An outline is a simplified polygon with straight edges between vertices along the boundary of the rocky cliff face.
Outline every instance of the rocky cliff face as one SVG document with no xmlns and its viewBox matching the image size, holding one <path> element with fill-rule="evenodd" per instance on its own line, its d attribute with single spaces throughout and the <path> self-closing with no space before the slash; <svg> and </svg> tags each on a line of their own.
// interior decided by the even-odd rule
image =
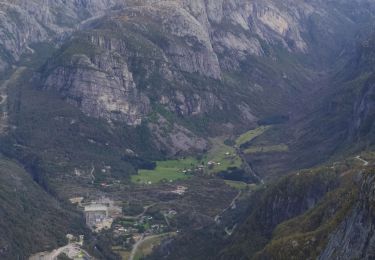
<svg viewBox="0 0 375 260">
<path fill-rule="evenodd" d="M 64 89 L 63 94 L 70 102 L 80 107 L 86 114 L 113 120 L 121 120 L 130 125 L 140 124 L 142 120 L 150 111 L 150 96 L 152 92 L 154 104 L 162 105 L 173 113 L 184 116 L 199 115 L 217 110 L 226 110 L 231 107 L 243 114 L 241 119 L 254 120 L 254 105 L 232 100 L 223 100 L 223 95 L 227 95 L 223 89 L 228 83 L 222 74 L 242 70 L 243 63 L 252 56 L 272 57 L 279 48 L 291 53 L 313 53 L 315 46 L 306 35 L 313 18 L 319 15 L 319 22 L 326 22 L 326 26 L 316 25 L 318 33 L 333 34 L 337 27 L 331 12 L 323 10 L 322 6 L 315 3 L 296 4 L 293 8 L 291 3 L 280 4 L 270 1 L 266 3 L 259 1 L 249 2 L 238 0 L 214 1 L 184 1 L 128 1 L 124 7 L 103 17 L 93 18 L 80 27 L 87 34 L 73 36 L 81 39 L 87 47 L 95 49 L 95 54 L 87 54 L 85 50 L 74 50 L 75 54 L 64 59 L 72 59 L 66 63 L 56 64 L 54 69 L 49 68 L 49 74 L 46 84 L 47 88 Z M 101 2 L 76 5 L 92 15 L 102 6 Z M 261 76 L 257 76 L 258 86 L 262 87 Z M 352 22 L 345 12 L 340 15 Z M 281 82 L 281 88 L 287 88 L 286 82 Z M 284 73 L 280 72 L 285 80 L 288 76 Z M 285 102 L 269 100 L 274 103 Z M 252 88 L 251 84 L 243 88 Z M 88 93 L 92 87 L 93 93 Z M 276 89 L 280 92 L 286 90 Z"/>
<path fill-rule="evenodd" d="M 372 145 L 374 138 L 373 134 L 375 129 L 375 98 L 374 100 L 375 94 L 375 85 L 373 82 L 373 78 L 366 83 L 366 84 L 355 105 L 353 118 L 354 122 L 352 129 L 354 132 L 355 138 L 358 140 L 364 141 L 368 140 L 367 144 Z"/>
<path fill-rule="evenodd" d="M 34 43 L 45 41 L 50 41 L 56 37 L 61 39 L 61 37 L 72 32 L 80 22 L 91 17 L 103 14 L 105 10 L 115 5 L 117 1 L 111 0 L 85 0 L 65 1 L 61 0 L 53 1 L 49 0 L 35 1 L 16 0 L 14 1 L 2 0 L 0 3 L 0 34 L 1 38 L 0 45 L 0 73 L 8 67 L 18 61 L 23 53 L 34 52 L 30 46 Z"/>
<path fill-rule="evenodd" d="M 154 112 L 162 117 L 195 118 L 214 121 L 209 124 L 226 125 L 231 129 L 240 122 L 244 128 L 254 126 L 259 118 L 277 113 L 289 114 L 296 95 L 304 91 L 302 82 L 310 79 L 308 74 L 294 57 L 302 56 L 313 62 L 315 58 L 330 61 L 331 56 L 344 52 L 361 25 L 371 22 L 374 4 L 366 0 L 352 2 L 338 1 L 327 3 L 316 1 L 302 3 L 291 0 L 282 3 L 271 0 L 266 1 L 224 0 L 218 1 L 206 0 L 156 1 L 152 0 L 136 1 L 97 0 L 93 1 L 39 1 L 1 1 L 1 15 L 0 69 L 4 70 L 17 63 L 23 54 L 35 52 L 32 44 L 46 41 L 61 47 L 43 68 L 44 87 L 49 90 L 58 91 L 66 101 L 80 108 L 86 115 L 110 121 L 119 121 L 131 126 L 136 126 L 149 121 Z M 223 114 L 232 115 L 224 119 L 218 120 Z M 184 125 L 185 133 L 192 130 Z M 173 130 L 182 129 L 180 123 Z M 337 37 L 343 44 L 337 45 Z M 359 10 L 354 15 L 350 10 Z"/>
<path fill-rule="evenodd" d="M 256 259 L 373 259 L 375 250 L 374 245 L 374 183 L 375 179 L 373 165 L 374 155 L 370 153 L 363 156 L 369 162 L 364 165 L 357 159 L 349 158 L 344 162 L 336 162 L 333 167 L 319 167 L 287 176 L 263 189 L 253 192 L 248 198 L 244 197 L 236 203 L 237 207 L 225 213 L 220 222 L 197 231 L 186 231 L 174 240 L 166 243 L 155 252 L 149 259 Z M 233 232 L 229 235 L 228 231 L 232 228 Z"/>
<path fill-rule="evenodd" d="M 345 219 L 331 235 L 328 244 L 318 259 L 373 259 L 375 256 L 375 212 L 374 208 L 375 196 L 375 179 L 374 170 L 362 175 L 362 178 L 359 198 L 355 205 L 349 214 Z"/>
<path fill-rule="evenodd" d="M 260 197 L 255 199 L 259 204 L 253 208 L 251 213 L 247 219 L 237 227 L 230 240 L 229 244 L 219 255 L 221 259 L 252 259 L 256 253 L 263 248 L 272 237 L 273 233 L 278 224 L 293 218 L 315 207 L 327 193 L 335 189 L 338 185 L 335 174 L 331 173 L 318 172 L 291 176 L 285 178 L 273 186 L 268 188 Z"/>
<path fill-rule="evenodd" d="M 350 133 L 355 140 L 362 141 L 369 140 L 368 145 L 373 144 L 374 137 L 373 135 L 374 131 L 375 113 L 374 115 L 375 101 L 374 97 L 375 95 L 375 80 L 373 67 L 375 63 L 375 38 L 373 36 L 362 42 L 358 48 L 357 53 L 353 62 L 355 67 L 350 67 L 349 71 L 353 71 L 354 77 L 358 79 L 363 78 L 364 80 L 358 84 L 360 90 L 354 103 L 352 122 Z"/>
<path fill-rule="evenodd" d="M 110 120 L 124 121 L 131 125 L 138 125 L 142 122 L 140 116 L 150 113 L 150 102 L 147 96 L 138 93 L 132 74 L 129 70 L 128 66 L 121 56 L 104 49 L 104 53 L 96 54 L 90 57 L 84 54 L 74 54 L 65 66 L 59 66 L 53 70 L 46 80 L 45 85 L 47 89 L 53 88 L 58 90 L 68 102 L 81 108 L 84 113 L 90 116 Z M 111 49 L 116 42 L 107 43 L 104 38 L 92 38 L 91 41 L 99 45 L 112 44 Z"/>
</svg>

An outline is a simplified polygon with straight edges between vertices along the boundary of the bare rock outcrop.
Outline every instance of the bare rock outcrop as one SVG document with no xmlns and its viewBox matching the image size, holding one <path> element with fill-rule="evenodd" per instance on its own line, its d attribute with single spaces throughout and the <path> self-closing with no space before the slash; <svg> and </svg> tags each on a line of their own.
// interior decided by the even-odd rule
<svg viewBox="0 0 375 260">
<path fill-rule="evenodd" d="M 331 235 L 328 243 L 326 247 L 319 257 L 320 260 L 327 259 L 374 259 L 375 255 L 375 211 L 374 207 L 375 199 L 375 176 L 372 174 L 367 174 L 362 177 L 362 181 L 359 198 L 350 213 L 345 219 Z"/>
</svg>

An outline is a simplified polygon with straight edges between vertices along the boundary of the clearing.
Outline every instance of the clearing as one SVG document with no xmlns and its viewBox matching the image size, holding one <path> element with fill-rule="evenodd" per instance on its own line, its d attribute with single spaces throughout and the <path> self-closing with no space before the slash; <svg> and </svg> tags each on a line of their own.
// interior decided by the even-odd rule
<svg viewBox="0 0 375 260">
<path fill-rule="evenodd" d="M 225 183 L 229 186 L 236 189 L 240 190 L 244 190 L 248 188 L 249 189 L 255 188 L 258 185 L 254 184 L 248 184 L 244 182 L 240 181 L 225 180 Z"/>
<path fill-rule="evenodd" d="M 159 235 L 146 237 L 137 242 L 134 246 L 129 258 L 129 260 L 139 260 L 150 254 L 156 246 L 160 245 L 161 241 L 166 237 L 175 235 L 174 231 L 173 233 L 167 233 Z"/>
<path fill-rule="evenodd" d="M 252 140 L 266 132 L 270 127 L 271 126 L 262 126 L 255 129 L 249 131 L 239 136 L 236 140 L 236 145 L 239 146 L 240 146 L 248 142 L 252 141 Z"/>
<path fill-rule="evenodd" d="M 181 179 L 186 179 L 190 177 L 190 175 L 198 171 L 210 174 L 215 174 L 219 172 L 227 170 L 230 167 L 236 167 L 240 168 L 242 164 L 242 159 L 236 152 L 235 148 L 224 144 L 224 138 L 215 138 L 210 140 L 213 147 L 200 159 L 191 157 L 175 160 L 157 161 L 157 167 L 153 170 L 139 170 L 137 175 L 133 175 L 131 179 L 133 183 L 142 184 L 154 184 L 164 180 L 169 181 L 173 181 Z"/>
<path fill-rule="evenodd" d="M 240 157 L 234 148 L 230 146 L 224 144 L 223 138 L 210 139 L 212 145 L 212 149 L 208 151 L 206 155 L 203 159 L 206 165 L 207 163 L 212 162 L 215 164 L 213 168 L 208 170 L 212 174 L 227 170 L 230 167 L 241 167 L 242 161 Z"/>
<path fill-rule="evenodd" d="M 155 170 L 139 170 L 137 175 L 132 175 L 131 179 L 133 183 L 144 184 L 153 184 L 163 181 L 161 180 L 174 181 L 180 179 L 186 179 L 190 177 L 182 172 L 186 169 L 192 168 L 197 164 L 197 160 L 190 158 L 187 159 L 175 160 L 162 161 L 158 161 Z"/>
<path fill-rule="evenodd" d="M 261 153 L 278 152 L 284 152 L 289 151 L 289 147 L 287 145 L 283 144 L 278 144 L 278 145 L 260 146 L 255 146 L 244 150 L 244 153 L 247 154 Z"/>
</svg>

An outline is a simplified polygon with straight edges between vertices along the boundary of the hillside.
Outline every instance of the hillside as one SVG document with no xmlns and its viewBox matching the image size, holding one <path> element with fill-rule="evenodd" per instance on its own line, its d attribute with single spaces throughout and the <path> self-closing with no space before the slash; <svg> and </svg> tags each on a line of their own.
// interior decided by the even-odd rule
<svg viewBox="0 0 375 260">
<path fill-rule="evenodd" d="M 348 254 L 353 258 L 370 259 L 373 255 L 374 238 L 372 233 L 373 227 L 373 211 L 370 205 L 373 199 L 374 175 L 373 167 L 374 153 L 362 155 L 370 163 L 364 167 L 363 162 L 355 158 L 351 158 L 334 164 L 306 170 L 284 177 L 261 188 L 251 193 L 250 196 L 239 201 L 236 208 L 222 216 L 223 222 L 207 226 L 202 229 L 183 233 L 178 239 L 168 242 L 147 259 L 158 259 L 162 257 L 166 259 L 349 259 Z M 229 234 L 225 230 L 232 226 L 233 233 Z"/>
<path fill-rule="evenodd" d="M 63 205 L 42 189 L 20 165 L 1 156 L 0 161 L 0 227 L 2 231 L 0 237 L 0 257 L 3 259 L 25 259 L 33 253 L 41 251 L 50 250 L 60 245 L 64 245 L 66 241 L 65 235 L 69 233 L 77 235 L 86 233 L 86 230 L 82 227 L 83 220 L 80 214 L 70 209 L 66 210 L 64 205 Z"/>
<path fill-rule="evenodd" d="M 248 155 L 248 160 L 252 161 L 255 170 L 259 172 L 275 171 L 274 175 L 296 169 L 310 167 L 325 162 L 328 158 L 333 161 L 366 150 L 372 150 L 374 146 L 374 100 L 373 96 L 374 86 L 374 53 L 373 35 L 358 41 L 350 57 L 346 63 L 336 69 L 330 76 L 324 75 L 316 84 L 317 88 L 304 97 L 305 104 L 303 108 L 303 112 L 286 124 L 277 127 L 252 141 L 248 146 L 261 147 L 270 147 L 282 144 L 287 144 L 289 149 L 285 152 L 259 152 Z"/>
<path fill-rule="evenodd" d="M 0 179 L 0 227 L 4 234 L 0 236 L 0 259 L 25 258 L 32 253 L 54 249 L 65 244 L 67 233 L 88 235 L 83 246 L 87 253 L 101 259 L 118 259 L 140 254 L 151 259 L 303 259 L 315 258 L 325 259 L 350 257 L 371 259 L 373 255 L 372 198 L 375 131 L 374 83 L 375 39 L 371 34 L 375 16 L 375 3 L 371 0 L 284 0 L 74 0 L 0 0 Z M 86 205 L 101 204 L 103 200 L 118 210 L 97 221 L 109 225 L 101 231 L 94 225 L 82 221 Z"/>
</svg>

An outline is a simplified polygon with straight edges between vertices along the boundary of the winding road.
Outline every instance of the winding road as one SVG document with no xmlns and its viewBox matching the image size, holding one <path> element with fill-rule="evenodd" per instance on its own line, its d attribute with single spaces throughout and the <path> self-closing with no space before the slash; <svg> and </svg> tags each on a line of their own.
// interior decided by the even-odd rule
<svg viewBox="0 0 375 260">
<path fill-rule="evenodd" d="M 363 166 L 368 166 L 369 164 L 369 162 L 363 159 L 362 159 L 359 155 L 355 157 L 355 159 L 360 160 L 362 163 L 363 161 Z"/>
<path fill-rule="evenodd" d="M 144 234 L 143 234 L 140 240 L 134 244 L 130 255 L 129 258 L 129 260 L 134 260 L 134 258 L 137 252 L 138 248 L 143 242 L 148 240 L 154 237 L 155 236 L 151 236 L 144 238 Z"/>
<path fill-rule="evenodd" d="M 63 253 L 72 258 L 74 258 L 82 254 L 88 259 L 91 259 L 90 255 L 84 250 L 82 249 L 80 244 L 78 243 L 72 243 L 67 245 L 60 248 L 56 249 L 51 252 L 47 252 L 39 253 L 30 257 L 29 260 L 54 260 L 59 258 L 57 257 Z"/>
<path fill-rule="evenodd" d="M 156 205 L 158 203 L 154 203 L 152 204 L 144 207 L 144 208 L 143 212 L 139 214 L 136 216 L 123 216 L 123 218 L 130 220 L 135 220 L 140 218 L 146 213 L 148 209 Z"/>
<path fill-rule="evenodd" d="M 141 239 L 135 244 L 134 244 L 133 248 L 129 257 L 129 260 L 134 260 L 134 258 L 137 252 L 139 247 L 145 242 L 154 238 L 163 237 L 172 234 L 174 234 L 174 232 L 168 232 L 170 233 L 166 233 L 158 235 L 154 235 L 145 237 L 144 234 L 143 234 Z"/>
<path fill-rule="evenodd" d="M 221 213 L 217 215 L 216 215 L 214 219 L 217 224 L 219 224 L 220 218 L 221 215 L 225 212 L 230 209 L 235 209 L 236 207 L 236 202 L 238 198 L 242 195 L 242 191 L 239 191 L 237 195 L 233 199 L 227 208 L 223 209 Z"/>
<path fill-rule="evenodd" d="M 92 166 L 92 171 L 91 169 L 90 175 L 92 179 L 92 184 L 96 183 L 95 182 L 95 178 L 94 174 L 95 168 L 96 167 Z"/>
</svg>

